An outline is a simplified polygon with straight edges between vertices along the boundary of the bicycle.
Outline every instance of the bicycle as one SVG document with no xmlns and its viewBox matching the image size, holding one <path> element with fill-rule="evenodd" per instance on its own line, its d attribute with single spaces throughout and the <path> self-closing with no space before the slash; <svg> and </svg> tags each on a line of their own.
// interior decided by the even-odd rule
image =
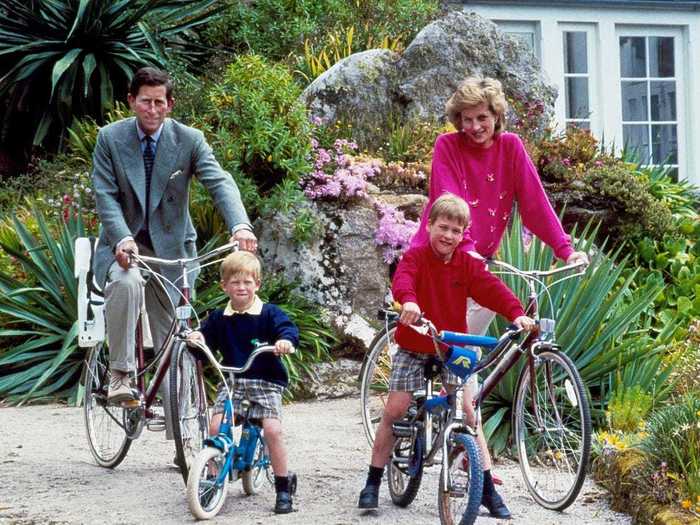
<svg viewBox="0 0 700 525">
<path fill-rule="evenodd" d="M 240 438 L 237 444 L 233 431 L 235 421 L 231 393 L 235 380 L 235 375 L 246 372 L 257 357 L 263 353 L 276 351 L 274 345 L 260 345 L 256 347 L 242 367 L 229 367 L 220 364 L 205 344 L 189 342 L 200 350 L 219 373 L 228 397 L 224 403 L 224 415 L 218 434 L 205 440 L 204 446 L 193 462 L 188 476 L 186 493 L 189 509 L 195 518 L 203 520 L 215 517 L 222 507 L 225 501 L 229 483 L 241 479 L 244 492 L 248 495 L 256 494 L 266 479 L 270 484 L 275 482 L 261 424 L 249 418 L 249 403 L 246 399 L 241 402 L 242 412 L 242 428 Z M 289 492 L 293 496 L 296 490 L 296 474 L 290 475 Z M 225 380 L 223 372 L 229 372 L 231 387 Z"/>
<path fill-rule="evenodd" d="M 443 389 L 435 396 L 433 380 L 444 366 L 464 381 L 472 374 L 476 353 L 469 349 L 451 346 L 446 353 L 438 352 L 439 359 L 429 359 L 424 367 L 425 389 L 414 393 L 412 403 L 404 417 L 391 425 L 395 441 L 387 472 L 389 493 L 393 503 L 402 507 L 410 505 L 417 495 L 422 480 L 423 468 L 441 463 L 438 493 L 438 507 L 442 524 L 472 525 L 477 518 L 483 488 L 483 468 L 474 428 L 464 425 L 462 408 L 462 389 L 450 393 Z M 420 324 L 431 329 L 436 341 L 443 342 L 428 319 L 423 319 Z"/>
<path fill-rule="evenodd" d="M 136 329 L 136 381 L 133 390 L 135 401 L 118 405 L 108 404 L 109 365 L 104 326 L 104 301 L 102 291 L 94 282 L 90 262 L 95 247 L 92 239 L 80 238 L 76 240 L 76 260 L 75 273 L 79 280 L 79 345 L 89 348 L 82 374 L 84 419 L 89 446 L 96 463 L 104 468 L 115 468 L 123 461 L 133 441 L 138 438 L 145 427 L 153 432 L 165 430 L 165 420 L 155 412 L 158 391 L 169 369 L 169 398 L 161 401 L 170 405 L 176 453 L 175 461 L 186 483 L 190 463 L 199 451 L 208 432 L 208 416 L 202 362 L 187 349 L 186 336 L 190 330 L 190 320 L 193 310 L 190 303 L 191 288 L 187 273 L 205 261 L 217 259 L 202 266 L 218 263 L 220 256 L 236 248 L 236 244 L 227 244 L 198 257 L 169 260 L 141 255 L 133 255 L 133 261 L 164 288 L 166 284 L 178 289 L 174 284 L 152 269 L 150 265 L 179 268 L 181 273 L 180 301 L 177 307 L 170 301 L 175 314 L 169 335 L 150 362 L 146 364 L 145 353 L 148 325 L 142 310 Z M 152 371 L 153 375 L 147 385 L 146 374 Z"/>
<path fill-rule="evenodd" d="M 525 357 L 516 385 L 513 409 L 514 442 L 520 466 L 528 491 L 539 505 L 552 510 L 562 511 L 574 502 L 584 482 L 590 451 L 592 433 L 588 398 L 585 387 L 576 366 L 555 342 L 554 333 L 556 324 L 553 319 L 539 318 L 539 294 L 546 294 L 549 298 L 549 288 L 564 280 L 582 275 L 580 271 L 547 283 L 546 279 L 579 269 L 581 264 L 570 265 L 547 271 L 522 271 L 501 261 L 488 261 L 491 265 L 503 268 L 502 273 L 514 274 L 526 280 L 529 291 L 526 313 L 538 321 L 538 329 L 519 342 L 506 337 L 510 330 L 497 339 L 491 337 L 452 333 L 451 344 L 475 345 L 491 349 L 477 364 L 474 374 L 493 367 L 483 381 L 474 402 L 480 419 L 480 406 L 505 375 Z M 374 339 L 363 363 L 360 376 L 363 426 L 368 440 L 373 443 L 375 430 L 386 402 L 391 361 L 398 348 L 394 340 L 396 321 L 384 314 L 385 327 Z"/>
</svg>

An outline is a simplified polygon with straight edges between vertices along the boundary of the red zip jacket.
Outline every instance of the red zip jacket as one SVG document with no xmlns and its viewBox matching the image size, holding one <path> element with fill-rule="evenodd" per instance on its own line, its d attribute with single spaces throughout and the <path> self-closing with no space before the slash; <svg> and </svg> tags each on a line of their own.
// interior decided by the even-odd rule
<svg viewBox="0 0 700 525">
<path fill-rule="evenodd" d="M 393 277 L 392 290 L 394 299 L 401 303 L 412 302 L 418 304 L 424 316 L 433 322 L 438 330 L 447 330 L 467 333 L 468 329 L 466 320 L 467 298 L 471 297 L 479 304 L 502 315 L 512 322 L 516 318 L 525 314 L 520 301 L 502 281 L 486 270 L 484 262 L 480 261 L 468 254 L 459 250 L 455 251 L 450 261 L 444 262 L 434 254 L 430 245 L 410 248 L 403 256 Z M 401 348 L 418 353 L 434 354 L 435 350 L 430 337 L 419 333 L 407 326 L 399 324 L 396 333 L 396 340 Z"/>
</svg>

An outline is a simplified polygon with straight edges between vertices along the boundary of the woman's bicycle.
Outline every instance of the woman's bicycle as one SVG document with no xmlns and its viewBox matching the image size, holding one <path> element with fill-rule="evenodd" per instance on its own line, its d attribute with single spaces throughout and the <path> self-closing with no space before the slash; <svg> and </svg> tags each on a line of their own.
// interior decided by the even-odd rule
<svg viewBox="0 0 700 525">
<path fill-rule="evenodd" d="M 230 367 L 221 365 L 205 344 L 189 342 L 198 348 L 207 358 L 220 375 L 228 397 L 224 403 L 224 414 L 218 435 L 209 438 L 204 441 L 204 446 L 192 463 L 189 473 L 186 492 L 188 505 L 193 515 L 198 519 L 210 519 L 217 515 L 225 501 L 229 483 L 241 479 L 244 492 L 249 496 L 258 492 L 264 482 L 274 483 L 274 479 L 269 456 L 260 422 L 251 420 L 248 413 L 249 403 L 245 400 L 241 401 L 242 414 L 234 414 L 231 392 L 234 386 L 235 375 L 243 373 L 249 369 L 257 357 L 263 353 L 275 351 L 275 345 L 261 345 L 256 347 L 242 367 Z M 237 443 L 233 430 L 236 416 L 241 418 L 242 427 L 240 437 Z M 292 474 L 290 478 L 289 491 L 292 496 L 296 490 L 296 475 Z M 223 372 L 229 372 L 230 382 L 226 382 Z"/>
<path fill-rule="evenodd" d="M 176 454 L 175 460 L 186 483 L 190 464 L 201 448 L 208 433 L 208 415 L 202 362 L 187 348 L 186 337 L 190 330 L 190 319 L 193 312 L 190 302 L 190 289 L 189 272 L 208 261 L 207 265 L 216 264 L 223 255 L 236 248 L 236 244 L 227 244 L 198 257 L 169 260 L 134 254 L 133 259 L 147 276 L 155 279 L 165 290 L 167 285 L 179 288 L 150 267 L 175 267 L 180 270 L 179 303 L 177 307 L 171 303 L 175 316 L 169 333 L 161 348 L 155 350 L 154 356 L 147 364 L 144 349 L 147 327 L 142 313 L 136 328 L 136 356 L 137 366 L 134 392 L 135 402 L 116 405 L 108 403 L 109 367 L 107 343 L 104 339 L 104 321 L 102 293 L 94 283 L 90 267 L 90 259 L 94 249 L 89 239 L 81 238 L 76 241 L 76 274 L 79 278 L 79 307 L 79 321 L 86 334 L 81 339 L 81 345 L 89 346 L 81 381 L 84 388 L 84 418 L 90 450 L 98 465 L 108 468 L 115 468 L 123 461 L 133 441 L 139 437 L 144 428 L 155 431 L 165 430 L 165 419 L 155 411 L 158 391 L 169 370 L 169 399 L 163 399 L 162 404 L 169 403 Z"/>
<path fill-rule="evenodd" d="M 498 338 L 460 334 L 441 334 L 445 343 L 481 346 L 491 350 L 477 364 L 474 374 L 494 367 L 485 378 L 474 401 L 479 414 L 479 407 L 505 375 L 524 358 L 524 362 L 517 380 L 513 408 L 513 437 L 521 470 L 529 492 L 539 505 L 554 510 L 563 510 L 574 502 L 583 484 L 590 454 L 591 434 L 590 410 L 585 386 L 575 365 L 554 340 L 555 320 L 539 318 L 538 298 L 541 293 L 549 297 L 549 289 L 560 281 L 583 274 L 578 272 L 549 281 L 562 273 L 576 271 L 582 265 L 571 265 L 547 271 L 522 271 L 506 263 L 491 260 L 490 264 L 502 269 L 501 273 L 513 274 L 525 279 L 529 289 L 527 313 L 538 321 L 538 329 L 528 335 L 521 341 L 513 340 L 511 329 Z M 360 375 L 363 426 L 368 440 L 373 443 L 375 430 L 386 403 L 392 359 L 398 349 L 394 339 L 396 321 L 384 312 L 385 326 L 375 338 L 365 358 Z"/>
</svg>

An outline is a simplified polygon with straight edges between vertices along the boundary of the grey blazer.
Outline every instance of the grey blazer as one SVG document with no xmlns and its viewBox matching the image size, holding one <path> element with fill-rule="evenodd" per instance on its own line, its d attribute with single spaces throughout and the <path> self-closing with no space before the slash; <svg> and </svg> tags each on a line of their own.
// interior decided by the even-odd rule
<svg viewBox="0 0 700 525">
<path fill-rule="evenodd" d="M 171 119 L 166 119 L 157 147 L 150 189 L 149 231 L 156 257 L 170 259 L 196 256 L 196 234 L 189 212 L 189 184 L 194 175 L 206 187 L 230 229 L 241 223 L 250 224 L 242 203 L 239 191 L 230 174 L 224 171 L 216 160 L 202 133 Z M 98 284 L 104 286 L 109 268 L 114 261 L 114 251 L 118 242 L 128 236 L 135 236 L 145 221 L 145 175 L 143 159 L 137 132 L 135 116 L 104 126 L 99 132 L 93 158 L 92 176 L 95 193 L 97 212 L 101 220 L 100 241 L 93 266 Z M 170 281 L 180 276 L 177 269 L 164 273 Z"/>
</svg>

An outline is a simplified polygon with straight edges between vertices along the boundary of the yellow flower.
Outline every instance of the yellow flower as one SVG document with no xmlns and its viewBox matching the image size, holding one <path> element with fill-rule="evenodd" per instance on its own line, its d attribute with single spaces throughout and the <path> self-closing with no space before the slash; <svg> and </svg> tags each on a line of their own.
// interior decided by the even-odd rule
<svg viewBox="0 0 700 525">
<path fill-rule="evenodd" d="M 691 506 L 691 501 L 689 500 L 683 500 L 681 503 L 682 508 L 688 510 Z"/>
</svg>

